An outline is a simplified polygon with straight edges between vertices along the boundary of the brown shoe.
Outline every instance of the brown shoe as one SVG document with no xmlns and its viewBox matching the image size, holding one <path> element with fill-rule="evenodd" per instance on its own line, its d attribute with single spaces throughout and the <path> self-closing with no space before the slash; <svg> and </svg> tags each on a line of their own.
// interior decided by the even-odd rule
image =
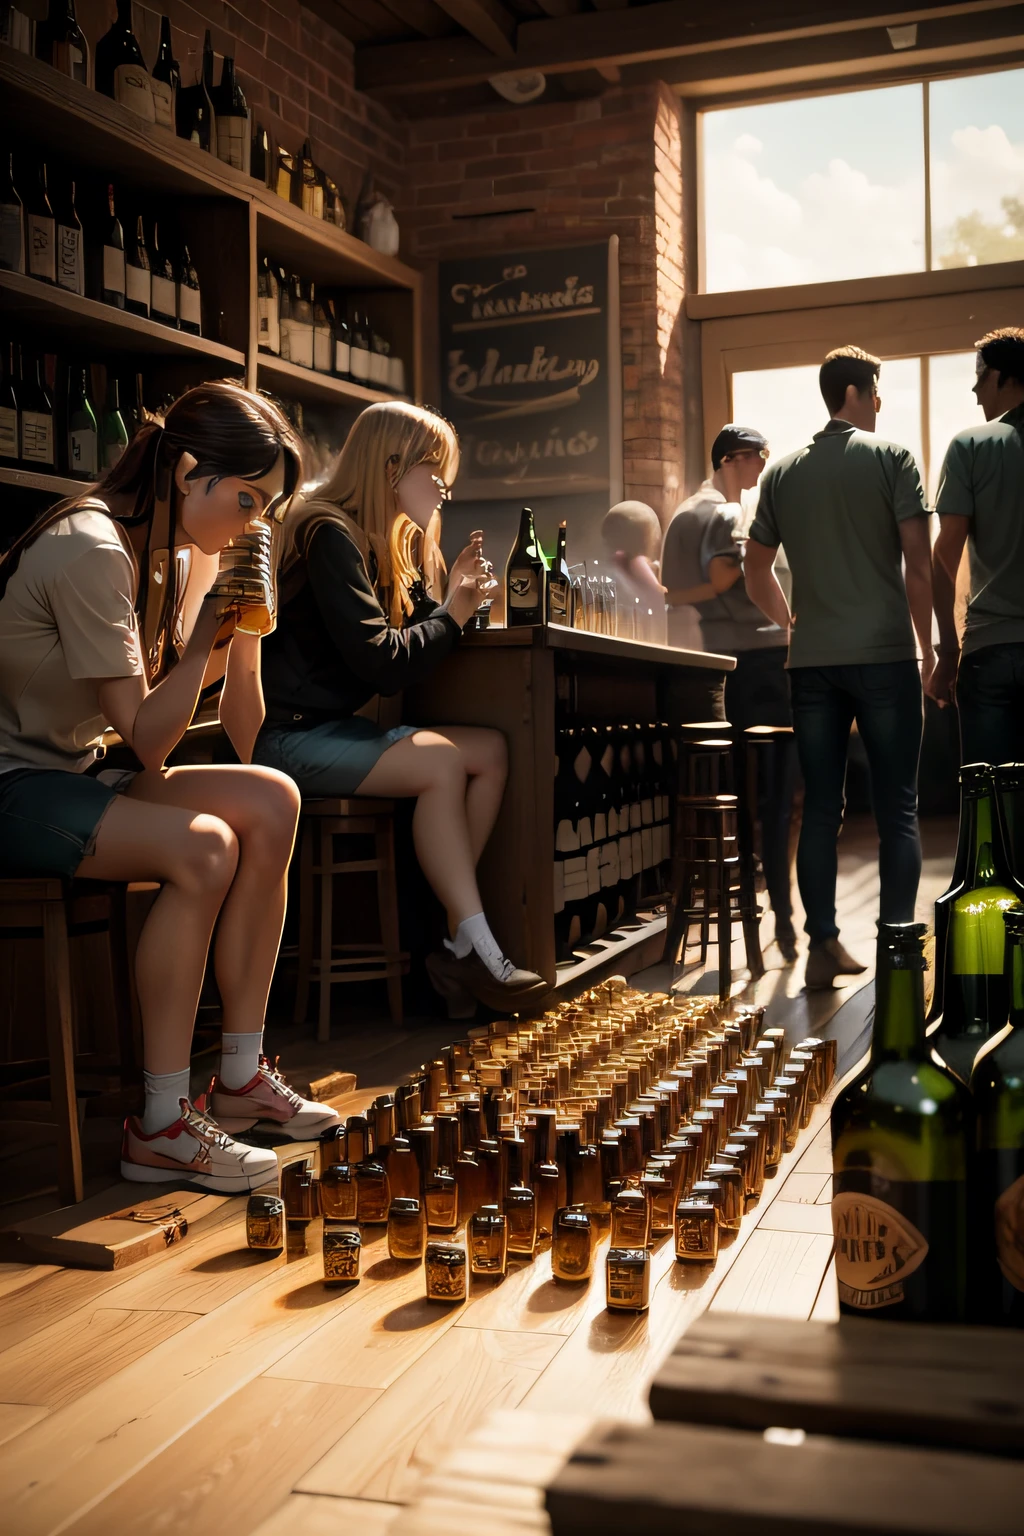
<svg viewBox="0 0 1024 1536">
<path fill-rule="evenodd" d="M 510 966 L 502 980 L 497 980 L 472 950 L 466 957 L 457 958 L 449 952 L 437 952 L 429 957 L 427 966 L 432 984 L 446 999 L 450 1010 L 461 1005 L 465 998 L 473 999 L 499 1012 L 518 1012 L 546 994 L 550 989 L 547 983 L 536 973 Z M 467 1015 L 449 1012 L 453 1018 Z"/>
<path fill-rule="evenodd" d="M 830 989 L 837 975 L 857 975 L 865 972 L 866 967 L 855 960 L 845 949 L 837 936 L 811 946 L 808 957 L 804 984 L 808 990 Z"/>
</svg>

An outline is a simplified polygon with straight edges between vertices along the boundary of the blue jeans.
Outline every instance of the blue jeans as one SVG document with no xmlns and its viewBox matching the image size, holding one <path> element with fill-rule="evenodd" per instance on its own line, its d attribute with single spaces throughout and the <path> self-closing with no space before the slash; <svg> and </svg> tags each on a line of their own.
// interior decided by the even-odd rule
<svg viewBox="0 0 1024 1536">
<path fill-rule="evenodd" d="M 961 743 L 961 762 L 966 763 L 984 762 L 995 764 L 1024 761 L 1024 642 L 991 645 L 963 655 L 959 666 L 956 687 Z"/>
<path fill-rule="evenodd" d="M 923 697 L 917 661 L 908 661 L 789 670 L 795 733 L 805 785 L 804 812 L 797 859 L 798 884 L 807 917 L 805 927 L 813 945 L 838 935 L 835 913 L 837 842 L 844 815 L 847 754 L 852 723 L 856 721 L 868 760 L 875 817 L 879 835 L 880 917 L 883 922 L 912 922 L 921 870 L 921 851 L 917 811 L 917 778 L 923 726 Z"/>
</svg>

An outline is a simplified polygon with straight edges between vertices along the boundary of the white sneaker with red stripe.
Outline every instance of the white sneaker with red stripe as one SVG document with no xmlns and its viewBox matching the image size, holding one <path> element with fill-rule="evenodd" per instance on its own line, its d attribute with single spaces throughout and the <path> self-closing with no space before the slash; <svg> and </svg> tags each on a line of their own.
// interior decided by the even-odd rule
<svg viewBox="0 0 1024 1536">
<path fill-rule="evenodd" d="M 186 1099 L 181 1099 L 181 1116 L 171 1126 L 152 1134 L 144 1132 L 139 1118 L 130 1115 L 125 1121 L 120 1173 L 125 1180 L 151 1184 L 168 1184 L 226 1194 L 244 1193 L 278 1181 L 278 1161 L 273 1151 L 249 1146 L 234 1140 L 219 1129 L 215 1123 Z"/>
<path fill-rule="evenodd" d="M 336 1110 L 327 1105 L 305 1099 L 287 1084 L 279 1071 L 266 1058 L 262 1058 L 255 1076 L 240 1089 L 229 1089 L 218 1077 L 213 1080 L 207 1098 L 209 1113 L 217 1120 L 258 1120 L 261 1129 L 272 1130 L 296 1140 L 314 1139 L 339 1123 L 340 1118 Z"/>
</svg>

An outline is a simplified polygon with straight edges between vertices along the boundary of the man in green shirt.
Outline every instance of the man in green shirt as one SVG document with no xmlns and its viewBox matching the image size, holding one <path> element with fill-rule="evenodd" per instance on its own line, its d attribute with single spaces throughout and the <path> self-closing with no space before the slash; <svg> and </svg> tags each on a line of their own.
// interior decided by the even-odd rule
<svg viewBox="0 0 1024 1536">
<path fill-rule="evenodd" d="M 941 529 L 934 550 L 935 605 L 941 633 L 935 691 L 950 699 L 954 677 L 960 725 L 962 761 L 999 763 L 1024 761 L 1024 329 L 1009 327 L 990 332 L 977 343 L 977 376 L 973 391 L 986 416 L 986 425 L 966 429 L 952 438 L 944 461 L 937 503 Z M 970 590 L 961 656 L 953 616 L 956 577 L 965 543 L 969 555 Z"/>
<path fill-rule="evenodd" d="M 837 840 L 843 822 L 848 742 L 855 719 L 867 754 L 880 847 L 881 921 L 912 922 L 922 864 L 917 809 L 917 778 L 923 719 L 922 680 L 928 687 L 935 660 L 931 642 L 931 564 L 927 514 L 917 465 L 908 449 L 875 436 L 880 360 L 852 346 L 829 353 L 820 371 L 820 388 L 832 419 L 810 444 L 770 467 L 761 479 L 759 504 L 746 549 L 745 572 L 748 593 L 766 615 L 790 635 L 788 663 L 796 740 L 805 784 L 805 801 L 796 868 L 810 942 L 805 984 L 810 988 L 830 987 L 836 976 L 864 970 L 840 943 L 835 911 Z M 793 615 L 773 571 L 778 546 L 784 546 L 793 579 Z M 918 671 L 915 630 L 924 656 Z"/>
</svg>

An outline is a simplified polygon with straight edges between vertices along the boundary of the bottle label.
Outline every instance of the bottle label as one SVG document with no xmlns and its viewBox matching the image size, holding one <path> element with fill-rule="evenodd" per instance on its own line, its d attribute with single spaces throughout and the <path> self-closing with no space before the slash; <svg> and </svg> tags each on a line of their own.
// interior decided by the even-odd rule
<svg viewBox="0 0 1024 1536">
<path fill-rule="evenodd" d="M 314 368 L 318 371 L 325 373 L 330 373 L 332 369 L 332 358 L 331 335 L 329 330 L 318 328 L 314 332 Z"/>
<path fill-rule="evenodd" d="M 18 413 L 16 409 L 9 407 L 1 407 L 0 412 L 0 458 L 17 460 L 19 456 L 18 439 Z"/>
<path fill-rule="evenodd" d="M 126 290 L 126 262 L 124 250 L 106 245 L 103 250 L 103 290 L 124 294 Z"/>
<path fill-rule="evenodd" d="M 126 263 L 124 287 L 127 299 L 131 303 L 144 306 L 146 314 L 150 313 L 152 294 L 151 274 L 149 270 Z"/>
<path fill-rule="evenodd" d="M 403 361 L 400 357 L 392 356 L 388 358 L 388 368 L 387 387 L 398 394 L 405 394 L 405 374 Z"/>
<path fill-rule="evenodd" d="M 186 325 L 197 333 L 201 333 L 201 295 L 200 290 L 181 283 L 177 287 L 178 314 L 182 324 Z"/>
<path fill-rule="evenodd" d="M 313 365 L 313 328 L 311 324 L 292 321 L 289 325 L 289 359 L 294 364 L 311 369 Z"/>
<path fill-rule="evenodd" d="M 514 609 L 524 610 L 537 607 L 539 601 L 537 577 L 534 569 L 521 569 L 511 572 L 509 579 L 509 606 Z"/>
<path fill-rule="evenodd" d="M 370 373 L 370 359 L 371 355 L 367 349 L 353 345 L 350 348 L 350 370 L 353 380 L 365 384 L 369 381 Z"/>
<path fill-rule="evenodd" d="M 378 352 L 370 352 L 370 384 L 383 389 L 387 381 L 387 369 L 388 359 L 386 355 Z"/>
<path fill-rule="evenodd" d="M 142 66 L 135 63 L 118 65 L 115 70 L 114 87 L 114 100 L 127 107 L 147 122 L 154 123 L 156 119 L 151 78 Z"/>
<path fill-rule="evenodd" d="M 69 435 L 69 467 L 72 475 L 95 478 L 97 474 L 97 434 L 91 430 L 78 430 L 72 429 Z"/>
<path fill-rule="evenodd" d="M 63 289 L 84 296 L 84 270 L 81 231 L 78 227 L 58 225 L 57 282 Z"/>
<path fill-rule="evenodd" d="M 282 318 L 279 324 L 279 335 L 280 339 L 279 354 L 282 359 L 291 361 L 291 341 L 292 323 L 290 319 Z"/>
<path fill-rule="evenodd" d="M 56 277 L 55 227 L 53 218 L 29 213 L 27 226 L 28 272 L 32 276 L 55 282 Z"/>
<path fill-rule="evenodd" d="M 174 94 L 173 88 L 169 82 L 150 78 L 153 99 L 154 115 L 156 124 L 171 131 L 175 131 L 175 117 Z"/>
<path fill-rule="evenodd" d="M 153 274 L 152 279 L 152 313 L 177 320 L 177 303 L 176 284 L 173 280 Z"/>
<path fill-rule="evenodd" d="M 87 72 L 85 55 L 81 49 L 71 42 L 59 42 L 53 45 L 51 53 L 51 63 L 58 71 L 82 84 L 87 84 Z"/>
<path fill-rule="evenodd" d="M 269 348 L 270 334 L 270 299 L 266 296 L 259 296 L 257 300 L 258 344 L 265 348 Z"/>
<path fill-rule="evenodd" d="M 568 620 L 568 585 L 563 577 L 558 576 L 549 581 L 549 589 L 550 617 L 552 622 L 560 624 L 566 624 Z"/>
<path fill-rule="evenodd" d="M 1006 1188 L 996 1201 L 994 1210 L 996 1248 L 999 1267 L 1006 1281 L 1018 1291 L 1024 1292 L 1024 1175 Z"/>
<path fill-rule="evenodd" d="M 349 375 L 351 362 L 350 354 L 351 352 L 350 343 L 335 339 L 335 372 L 341 375 Z"/>
<path fill-rule="evenodd" d="M 24 262 L 22 208 L 16 204 L 0 204 L 0 268 L 24 274 Z"/>
<path fill-rule="evenodd" d="M 899 1211 L 872 1195 L 855 1191 L 836 1194 L 832 1202 L 832 1218 L 836 1249 L 836 1269 L 840 1300 L 850 1306 L 867 1311 L 880 1309 L 904 1301 L 904 1281 L 922 1265 L 929 1251 L 929 1245 L 922 1233 Z"/>
<path fill-rule="evenodd" d="M 54 462 L 53 425 L 52 415 L 40 412 L 24 411 L 22 415 L 22 458 L 27 462 L 52 467 Z"/>
<path fill-rule="evenodd" d="M 248 113 L 246 116 L 217 116 L 216 121 L 217 143 L 217 157 L 223 162 L 232 166 L 241 171 L 248 171 L 247 161 L 250 144 Z"/>
</svg>

